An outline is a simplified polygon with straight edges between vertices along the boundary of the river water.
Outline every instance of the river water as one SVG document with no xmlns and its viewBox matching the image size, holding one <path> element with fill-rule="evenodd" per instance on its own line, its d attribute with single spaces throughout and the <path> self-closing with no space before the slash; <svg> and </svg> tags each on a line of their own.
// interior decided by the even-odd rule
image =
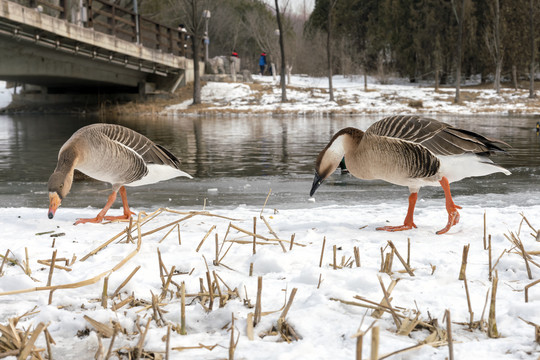
<svg viewBox="0 0 540 360">
<path fill-rule="evenodd" d="M 132 128 L 165 147 L 182 160 L 183 170 L 194 176 L 193 180 L 182 178 L 136 188 L 128 188 L 128 196 L 131 206 L 140 208 L 171 207 L 201 208 L 205 206 L 234 207 L 244 205 L 262 206 L 270 190 L 272 191 L 266 208 L 306 208 L 322 205 L 385 202 L 406 206 L 408 189 L 378 181 L 363 181 L 337 172 L 318 189 L 315 203 L 308 200 L 313 177 L 313 165 L 317 155 L 335 132 L 344 127 L 353 126 L 364 130 L 382 116 L 345 117 L 260 117 L 241 116 L 199 118 L 168 117 L 153 119 L 136 118 L 108 121 Z M 80 127 L 105 120 L 71 115 L 4 115 L 0 116 L 0 207 L 48 207 L 48 200 L 46 183 L 56 164 L 57 154 L 63 143 Z M 503 140 L 512 146 L 508 155 L 495 156 L 493 160 L 511 171 L 512 175 L 495 174 L 481 178 L 465 179 L 452 185 L 452 191 L 457 203 L 477 204 L 483 206 L 540 204 L 540 138 L 534 129 L 538 119 L 530 117 L 493 116 L 433 116 L 439 120 Z M 110 190 L 110 185 L 86 179 L 75 183 L 70 194 L 63 202 L 64 207 L 103 207 Z M 420 198 L 441 200 L 444 196 L 440 188 L 432 187 L 420 189 Z"/>
</svg>

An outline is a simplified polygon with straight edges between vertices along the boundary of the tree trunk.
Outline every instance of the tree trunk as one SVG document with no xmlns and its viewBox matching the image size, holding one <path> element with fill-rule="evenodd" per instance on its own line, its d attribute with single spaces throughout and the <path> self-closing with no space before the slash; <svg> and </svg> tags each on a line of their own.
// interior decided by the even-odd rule
<svg viewBox="0 0 540 360">
<path fill-rule="evenodd" d="M 465 0 L 462 0 L 461 3 L 460 15 L 457 17 L 457 12 L 455 8 L 455 4 L 453 1 L 454 9 L 458 23 L 458 37 L 456 53 L 456 88 L 455 103 L 460 103 L 460 98 L 461 76 L 461 59 L 463 42 L 462 37 L 463 39 L 463 26 L 464 18 Z"/>
<path fill-rule="evenodd" d="M 516 90 L 518 90 L 518 84 L 517 71 L 517 67 L 516 65 L 512 65 L 512 79 L 515 91 Z"/>
<path fill-rule="evenodd" d="M 329 7 L 327 23 L 328 28 L 327 31 L 327 57 L 328 69 L 329 91 L 330 101 L 334 101 L 333 87 L 332 78 L 333 77 L 332 70 L 332 58 L 331 47 L 332 25 L 332 10 L 336 0 L 334 0 L 329 3 Z"/>
<path fill-rule="evenodd" d="M 496 67 L 495 76 L 495 89 L 497 94 L 500 95 L 500 89 L 501 75 L 503 59 L 503 54 L 501 41 L 500 30 L 500 9 L 499 0 L 495 0 L 495 5 L 494 3 L 495 8 L 494 39 L 495 53 L 494 51 Z"/>
<path fill-rule="evenodd" d="M 529 98 L 536 98 L 535 89 L 535 84 L 534 86 L 535 78 L 535 40 L 534 11 L 534 0 L 530 0 L 530 48 L 531 52 L 530 69 L 530 81 L 529 94 Z"/>
<path fill-rule="evenodd" d="M 192 1 L 192 19 L 193 29 L 191 38 L 192 42 L 192 48 L 194 67 L 194 76 L 193 99 L 193 104 L 201 104 L 201 85 L 200 81 L 199 50 L 200 48 L 198 32 L 199 24 L 199 19 L 198 17 L 199 13 L 197 7 L 197 1 Z"/>
<path fill-rule="evenodd" d="M 283 37 L 284 35 L 281 20 L 279 7 L 278 0 L 275 0 L 276 12 L 276 16 L 278 25 L 279 33 L 279 40 L 281 55 L 281 72 L 280 81 L 282 93 L 282 102 L 287 102 L 286 89 L 286 77 L 285 79 L 286 71 L 285 53 Z"/>
</svg>

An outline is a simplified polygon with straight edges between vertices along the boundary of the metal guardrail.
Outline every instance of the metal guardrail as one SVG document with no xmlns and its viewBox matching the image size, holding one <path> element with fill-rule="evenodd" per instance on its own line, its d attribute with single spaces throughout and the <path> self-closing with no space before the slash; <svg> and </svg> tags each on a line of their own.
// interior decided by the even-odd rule
<svg viewBox="0 0 540 360">
<path fill-rule="evenodd" d="M 186 33 L 143 17 L 131 10 L 123 8 L 104 0 L 87 0 L 87 6 L 80 10 L 85 13 L 85 26 L 99 32 L 111 35 L 123 40 L 139 44 L 145 47 L 182 57 L 193 58 L 192 53 L 191 38 Z M 45 14 L 68 21 L 68 11 L 65 0 L 14 0 L 19 4 L 32 8 L 37 8 Z M 201 43 L 200 60 L 203 61 L 204 51 Z"/>
</svg>

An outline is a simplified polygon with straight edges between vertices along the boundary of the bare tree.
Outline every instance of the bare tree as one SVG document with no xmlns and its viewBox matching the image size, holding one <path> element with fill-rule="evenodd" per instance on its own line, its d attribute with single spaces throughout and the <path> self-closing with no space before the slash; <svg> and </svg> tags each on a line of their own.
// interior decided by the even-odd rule
<svg viewBox="0 0 540 360">
<path fill-rule="evenodd" d="M 500 94 L 501 73 L 503 64 L 503 56 L 504 50 L 502 45 L 501 34 L 500 7 L 499 0 L 493 0 L 493 2 L 489 4 L 490 15 L 493 20 L 492 26 L 485 31 L 485 38 L 486 44 L 490 54 L 495 64 L 495 72 L 494 87 L 497 94 Z"/>
<path fill-rule="evenodd" d="M 463 25 L 465 13 L 465 0 L 461 0 L 461 7 L 459 10 L 459 16 L 458 14 L 458 10 L 456 6 L 456 0 L 452 0 L 452 7 L 457 21 L 458 27 L 458 39 L 456 49 L 456 88 L 455 103 L 460 103 L 461 72 L 461 68 L 463 41 Z"/>
<path fill-rule="evenodd" d="M 169 0 L 170 8 L 166 10 L 174 13 L 174 18 L 178 23 L 183 22 L 190 37 L 191 41 L 193 60 L 194 79 L 193 86 L 193 104 L 200 104 L 201 100 L 200 57 L 204 28 L 204 23 L 202 15 L 202 11 L 204 8 L 209 6 L 209 1 L 201 0 Z"/>
<path fill-rule="evenodd" d="M 284 33 L 281 18 L 281 14 L 279 8 L 279 4 L 278 0 L 275 0 L 275 4 L 276 16 L 278 26 L 279 34 L 279 40 L 281 56 L 281 64 L 280 81 L 282 93 L 282 102 L 287 102 L 286 87 L 286 80 L 285 76 L 286 72 L 286 62 L 284 42 L 283 37 L 284 37 Z"/>
<path fill-rule="evenodd" d="M 535 46 L 535 35 L 534 12 L 534 0 L 529 0 L 530 6 L 529 16 L 530 28 L 530 47 L 531 51 L 530 68 L 530 81 L 529 94 L 529 98 L 534 98 L 536 97 L 534 84 L 535 80 L 535 59 L 536 55 Z"/>
<path fill-rule="evenodd" d="M 331 49 L 332 41 L 331 39 L 332 35 L 332 16 L 333 10 L 338 0 L 331 0 L 329 4 L 327 23 L 328 28 L 327 29 L 327 50 L 326 48 L 327 55 L 328 69 L 329 91 L 330 101 L 334 101 L 333 86 L 332 79 L 333 75 L 332 68 L 332 53 Z"/>
</svg>

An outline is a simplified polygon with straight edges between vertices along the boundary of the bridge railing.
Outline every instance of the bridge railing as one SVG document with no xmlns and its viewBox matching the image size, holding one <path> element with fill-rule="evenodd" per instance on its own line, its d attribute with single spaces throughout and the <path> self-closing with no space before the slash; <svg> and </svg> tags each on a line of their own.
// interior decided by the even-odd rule
<svg viewBox="0 0 540 360">
<path fill-rule="evenodd" d="M 96 31 L 108 34 L 129 42 L 137 43 L 149 48 L 180 56 L 192 58 L 191 38 L 186 33 L 143 17 L 131 10 L 120 7 L 110 2 L 102 0 L 87 0 L 87 7 L 79 10 L 85 14 L 86 26 L 92 28 Z M 65 0 L 14 0 L 24 6 L 38 9 L 48 15 L 68 20 L 70 16 Z M 201 61 L 204 55 L 203 47 L 201 43 Z"/>
</svg>

